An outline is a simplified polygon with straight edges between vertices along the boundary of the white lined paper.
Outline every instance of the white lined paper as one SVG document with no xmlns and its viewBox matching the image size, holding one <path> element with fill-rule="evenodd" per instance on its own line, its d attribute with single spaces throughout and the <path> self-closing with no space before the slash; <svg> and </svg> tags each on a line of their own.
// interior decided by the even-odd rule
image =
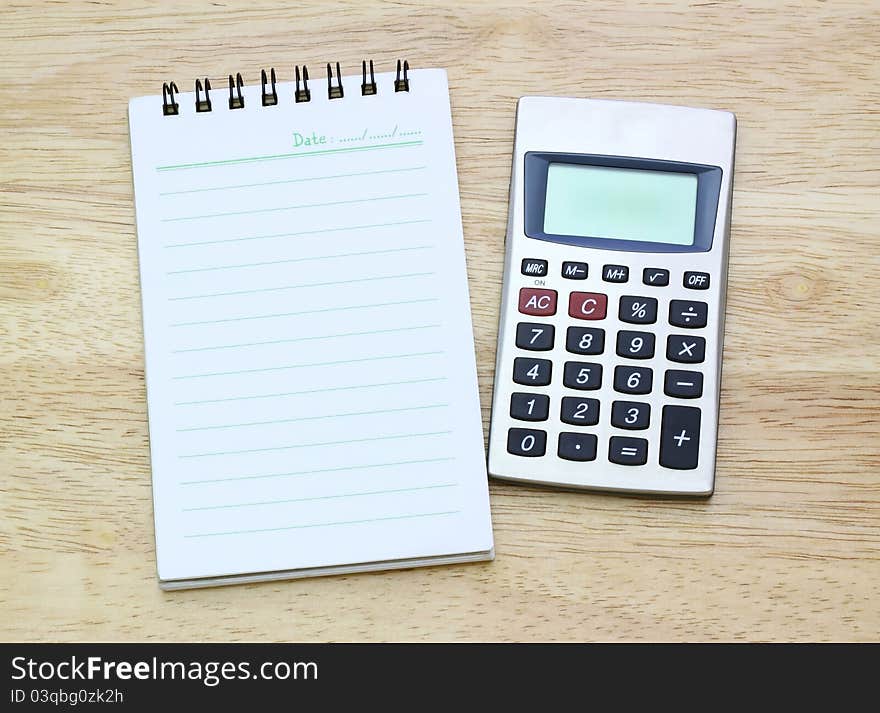
<svg viewBox="0 0 880 713">
<path fill-rule="evenodd" d="M 411 74 L 412 93 L 391 93 L 391 75 L 379 75 L 381 95 L 362 97 L 356 79 L 345 79 L 345 99 L 333 102 L 313 91 L 312 103 L 261 107 L 258 87 L 245 87 L 245 109 L 194 114 L 191 95 L 180 94 L 181 116 L 162 117 L 160 97 L 132 99 L 130 113 L 144 324 L 159 579 L 171 581 L 435 558 L 491 552 L 492 539 L 446 80 L 443 70 L 422 70 Z M 325 138 L 311 147 L 295 146 L 295 134 Z"/>
</svg>

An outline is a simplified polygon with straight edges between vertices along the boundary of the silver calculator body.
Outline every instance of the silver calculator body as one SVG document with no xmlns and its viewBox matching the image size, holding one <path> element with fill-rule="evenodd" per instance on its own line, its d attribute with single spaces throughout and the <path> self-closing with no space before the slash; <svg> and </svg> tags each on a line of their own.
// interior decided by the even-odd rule
<svg viewBox="0 0 880 713">
<path fill-rule="evenodd" d="M 712 495 L 714 482 L 736 122 L 730 112 L 643 103 L 548 97 L 522 97 L 518 105 L 488 462 L 490 476 L 509 480 L 576 488 L 663 494 Z"/>
</svg>

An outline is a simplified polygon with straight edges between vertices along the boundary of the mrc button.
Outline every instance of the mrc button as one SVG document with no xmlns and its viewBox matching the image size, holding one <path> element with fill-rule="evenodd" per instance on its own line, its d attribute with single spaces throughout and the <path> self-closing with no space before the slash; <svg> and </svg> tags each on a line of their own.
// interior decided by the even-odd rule
<svg viewBox="0 0 880 713">
<path fill-rule="evenodd" d="M 569 316 L 579 319 L 588 320 L 601 320 L 605 318 L 607 306 L 607 295 L 601 293 L 579 292 L 571 292 L 569 302 Z"/>
<path fill-rule="evenodd" d="M 538 277 L 542 277 L 548 275 L 548 264 L 547 260 L 526 258 L 522 260 L 521 267 L 521 273 L 524 275 Z"/>
<path fill-rule="evenodd" d="M 529 315 L 538 316 L 549 316 L 556 314 L 557 294 L 555 290 L 531 288 L 521 288 L 519 295 L 519 312 Z"/>
<path fill-rule="evenodd" d="M 693 271 L 685 271 L 683 278 L 683 286 L 690 289 L 704 290 L 709 288 L 710 284 L 710 273 Z"/>
</svg>

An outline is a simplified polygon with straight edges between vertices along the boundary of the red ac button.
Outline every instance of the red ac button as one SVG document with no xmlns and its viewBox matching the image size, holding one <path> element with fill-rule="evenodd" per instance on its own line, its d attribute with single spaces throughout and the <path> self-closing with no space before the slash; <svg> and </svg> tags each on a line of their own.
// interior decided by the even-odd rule
<svg viewBox="0 0 880 713">
<path fill-rule="evenodd" d="M 547 316 L 556 314 L 557 298 L 557 294 L 556 290 L 527 288 L 521 288 L 519 295 L 519 312 L 529 315 L 538 316 Z"/>
<path fill-rule="evenodd" d="M 606 318 L 607 298 L 605 294 L 598 293 L 578 292 L 573 292 L 570 294 L 569 307 L 569 316 L 580 319 L 589 320 L 600 320 Z"/>
</svg>

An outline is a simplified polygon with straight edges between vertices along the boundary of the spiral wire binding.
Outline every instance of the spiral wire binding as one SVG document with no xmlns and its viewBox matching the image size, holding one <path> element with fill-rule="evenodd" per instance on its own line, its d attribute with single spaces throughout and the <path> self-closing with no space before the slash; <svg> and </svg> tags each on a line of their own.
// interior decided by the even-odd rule
<svg viewBox="0 0 880 713">
<path fill-rule="evenodd" d="M 300 90 L 300 70 L 299 66 L 295 66 L 295 80 L 296 84 L 295 95 L 295 100 L 297 103 L 304 102 L 309 102 L 311 99 L 311 94 L 308 85 L 309 76 L 307 67 L 303 64 L 302 71 L 303 88 Z"/>
<path fill-rule="evenodd" d="M 333 76 L 330 63 L 327 63 L 328 93 L 328 98 L 331 99 L 343 98 L 344 94 L 340 69 L 340 65 L 337 61 L 336 66 L 336 70 L 337 86 L 333 86 L 332 80 Z"/>
<path fill-rule="evenodd" d="M 261 70 L 262 102 L 262 106 L 275 106 L 278 102 L 278 98 L 276 88 L 276 77 L 275 68 L 270 68 L 271 86 L 271 91 L 267 93 L 266 89 L 267 85 L 267 75 L 265 69 Z"/>
<path fill-rule="evenodd" d="M 262 106 L 277 106 L 279 101 L 276 85 L 276 73 L 274 67 L 267 73 L 265 69 L 261 69 Z M 213 108 L 210 93 L 212 89 L 210 79 L 205 76 L 204 85 L 200 79 L 195 79 L 195 109 L 196 113 L 211 112 Z M 244 82 L 240 73 L 228 75 L 229 91 L 228 105 L 230 110 L 245 108 L 245 101 L 243 90 Z M 299 103 L 311 101 L 311 94 L 308 83 L 309 75 L 307 66 L 295 66 L 295 81 L 294 102 Z M 163 104 L 162 109 L 165 116 L 180 115 L 180 106 L 175 97 L 179 92 L 176 82 L 163 83 L 162 96 Z M 364 97 L 378 94 L 378 85 L 375 79 L 373 60 L 363 60 L 361 91 Z M 328 98 L 332 100 L 344 97 L 340 63 L 335 62 L 336 85 L 332 65 L 327 62 Z M 409 63 L 405 60 L 398 60 L 394 85 L 394 92 L 410 92 L 410 83 L 408 75 Z M 369 65 L 369 82 L 367 77 Z"/>
<path fill-rule="evenodd" d="M 163 83 L 163 89 L 162 93 L 163 97 L 163 115 L 167 116 L 179 114 L 179 104 L 176 102 L 174 94 L 179 92 L 176 83 L 172 81 L 169 83 Z"/>
<path fill-rule="evenodd" d="M 228 78 L 229 84 L 229 99 L 228 104 L 230 110 L 244 108 L 244 99 L 242 91 L 243 81 L 241 74 L 237 72 L 234 83 L 231 73 Z"/>
<path fill-rule="evenodd" d="M 373 61 L 369 60 L 370 83 L 367 82 L 367 62 L 365 59 L 362 63 L 362 77 L 363 77 L 361 86 L 362 92 L 364 96 L 377 94 L 377 85 L 375 81 L 374 72 Z"/>
<path fill-rule="evenodd" d="M 195 104 L 196 112 L 208 112 L 212 111 L 212 105 L 210 97 L 211 86 L 210 81 L 206 76 L 204 86 L 205 99 L 203 100 L 199 98 L 202 90 L 202 82 L 198 79 L 195 80 Z"/>
<path fill-rule="evenodd" d="M 402 91 L 409 92 L 410 88 L 408 76 L 408 72 L 409 68 L 408 61 L 404 60 L 403 63 L 403 77 L 401 80 L 401 60 L 397 60 L 397 71 L 396 78 L 394 85 L 395 92 L 400 92 Z"/>
</svg>

